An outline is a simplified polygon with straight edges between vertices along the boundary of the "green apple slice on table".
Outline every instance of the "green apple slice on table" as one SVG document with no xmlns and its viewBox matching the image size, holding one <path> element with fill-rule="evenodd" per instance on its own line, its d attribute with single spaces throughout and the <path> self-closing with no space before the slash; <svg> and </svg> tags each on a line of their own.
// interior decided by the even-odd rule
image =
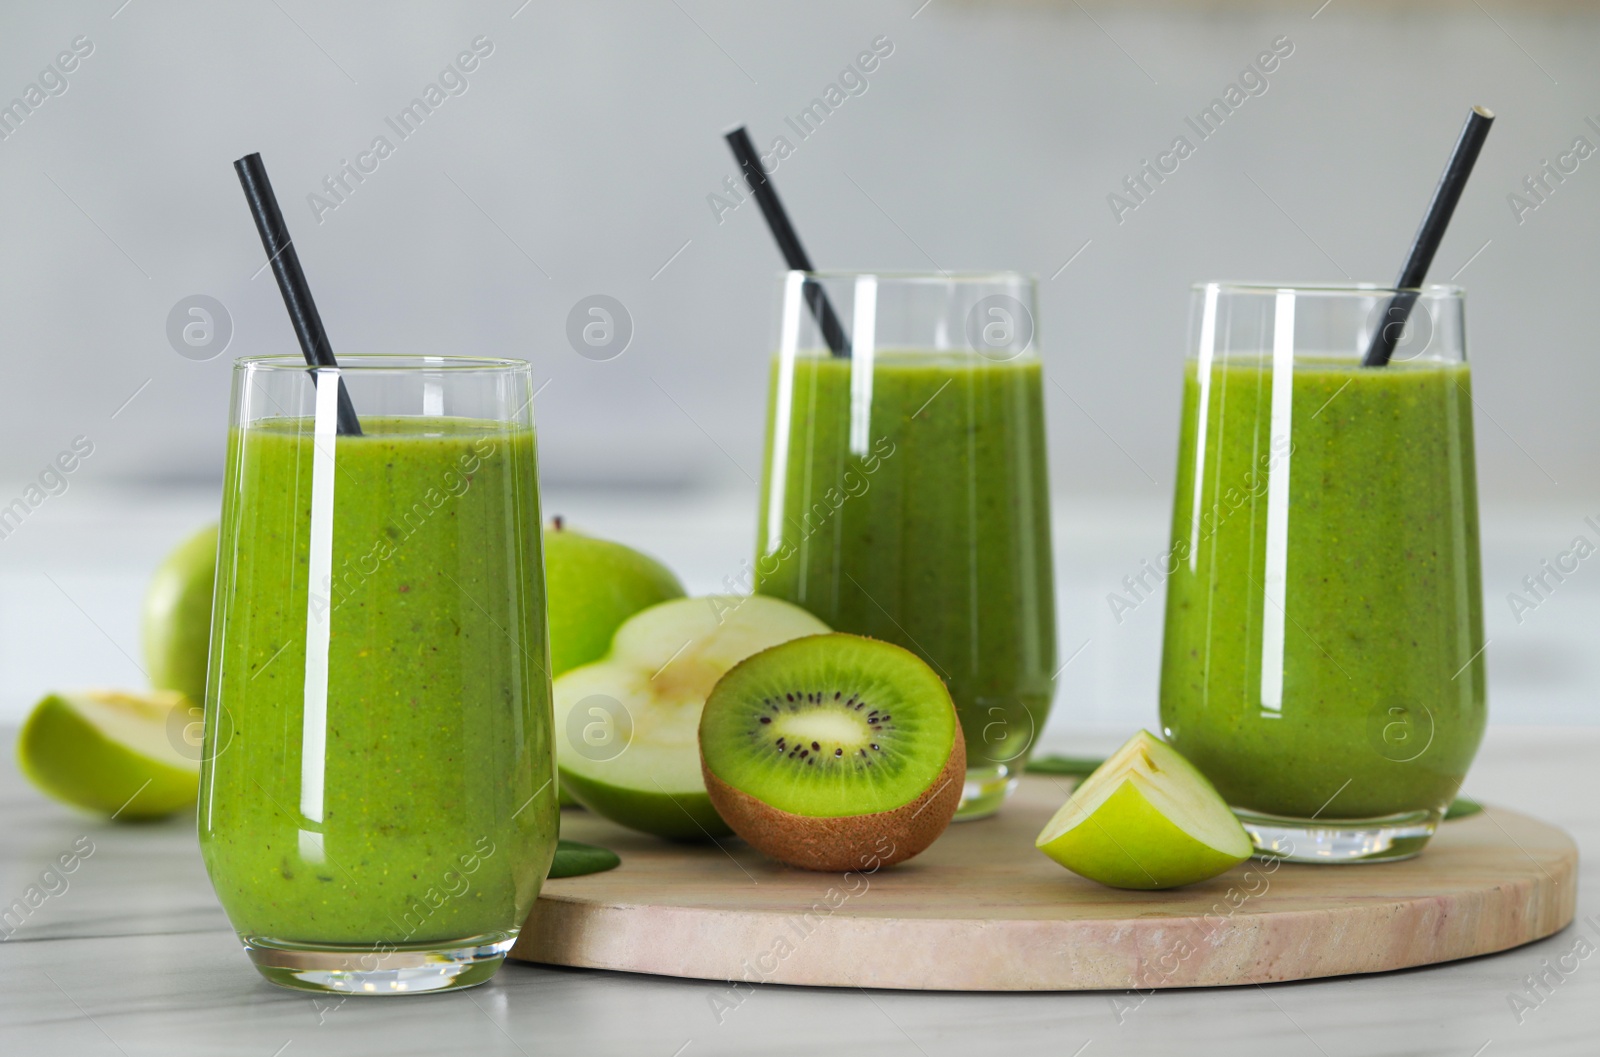
<svg viewBox="0 0 1600 1057">
<path fill-rule="evenodd" d="M 18 743 L 18 763 L 24 774 L 47 794 L 72 805 L 125 820 L 159 818 L 194 804 L 198 791 L 198 761 L 185 756 L 175 746 L 190 718 L 190 701 L 175 691 L 160 690 L 139 694 L 110 691 L 85 691 L 51 694 L 40 701 L 23 726 Z"/>
<path fill-rule="evenodd" d="M 1130 889 L 1164 889 L 1195 883 L 1219 875 L 1252 855 L 1251 841 L 1229 807 L 1202 773 L 1170 746 L 1142 730 L 1082 781 L 1038 836 L 1035 847 L 1074 873 L 1109 886 Z"/>
<path fill-rule="evenodd" d="M 634 615 L 619 628 L 606 658 L 569 671 L 554 682 L 557 755 L 562 782 L 585 807 L 626 826 L 673 839 L 702 840 L 731 832 L 712 806 L 701 771 L 698 732 L 704 702 L 719 679 L 744 658 L 792 639 L 830 631 L 825 624 L 799 607 L 768 597 L 711 596 L 667 601 Z"/>
<path fill-rule="evenodd" d="M 219 526 L 213 524 L 201 529 L 180 543 L 159 566 L 148 587 L 143 606 L 142 631 L 147 670 L 153 687 L 183 692 L 195 706 L 204 706 Z"/>
</svg>

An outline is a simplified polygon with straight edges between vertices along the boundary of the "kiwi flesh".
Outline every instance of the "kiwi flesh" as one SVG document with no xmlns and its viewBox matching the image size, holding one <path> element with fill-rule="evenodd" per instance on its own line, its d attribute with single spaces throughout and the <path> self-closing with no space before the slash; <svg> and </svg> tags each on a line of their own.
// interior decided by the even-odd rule
<svg viewBox="0 0 1600 1057">
<path fill-rule="evenodd" d="M 940 677 L 915 655 L 893 644 L 849 634 L 820 634 L 791 640 L 748 657 L 721 678 L 707 699 L 699 727 L 701 760 L 707 790 L 718 813 L 738 835 L 767 855 L 794 866 L 821 871 L 872 870 L 906 860 L 927 848 L 946 828 L 960 803 L 966 768 L 965 744 L 950 695 Z"/>
</svg>

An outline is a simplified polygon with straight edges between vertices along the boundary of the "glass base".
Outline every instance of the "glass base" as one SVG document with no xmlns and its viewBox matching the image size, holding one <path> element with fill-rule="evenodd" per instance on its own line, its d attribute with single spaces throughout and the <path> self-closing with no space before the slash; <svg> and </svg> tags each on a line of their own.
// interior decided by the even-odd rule
<svg viewBox="0 0 1600 1057">
<path fill-rule="evenodd" d="M 260 937 L 242 936 L 245 948 L 259 972 L 272 983 L 296 990 L 327 993 L 373 995 L 414 994 L 472 987 L 488 981 L 498 969 L 515 940 L 515 932 L 497 932 L 474 937 L 424 944 L 391 945 L 387 944 L 310 946 Z"/>
<path fill-rule="evenodd" d="M 1018 781 L 1018 769 L 1006 764 L 967 769 L 961 802 L 954 817 L 954 821 L 967 821 L 988 817 L 996 813 L 1004 802 L 1016 788 Z"/>
<path fill-rule="evenodd" d="M 1253 843 L 1257 858 L 1319 864 L 1350 864 L 1391 862 L 1410 858 L 1418 855 L 1434 833 L 1442 817 L 1442 810 L 1421 810 L 1368 819 L 1301 819 L 1277 816 L 1235 807 L 1234 811 Z"/>
</svg>

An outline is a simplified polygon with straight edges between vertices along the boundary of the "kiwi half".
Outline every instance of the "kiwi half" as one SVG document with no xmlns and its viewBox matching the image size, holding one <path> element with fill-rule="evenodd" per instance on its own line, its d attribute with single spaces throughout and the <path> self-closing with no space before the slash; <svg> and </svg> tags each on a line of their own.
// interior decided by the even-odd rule
<svg viewBox="0 0 1600 1057">
<path fill-rule="evenodd" d="M 732 829 L 758 850 L 790 865 L 825 871 L 871 870 L 903 861 L 921 852 L 945 830 L 961 801 L 966 765 L 965 744 L 950 695 L 941 679 L 920 658 L 896 645 L 848 634 L 821 634 L 795 639 L 754 654 L 730 670 L 709 694 L 700 722 L 701 764 L 711 802 Z"/>
</svg>

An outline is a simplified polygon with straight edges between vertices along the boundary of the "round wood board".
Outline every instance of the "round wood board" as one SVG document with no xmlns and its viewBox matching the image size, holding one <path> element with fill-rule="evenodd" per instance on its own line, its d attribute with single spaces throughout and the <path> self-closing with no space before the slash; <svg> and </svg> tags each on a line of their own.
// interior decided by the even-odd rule
<svg viewBox="0 0 1600 1057">
<path fill-rule="evenodd" d="M 730 838 L 713 845 L 677 845 L 628 831 L 586 812 L 564 812 L 562 836 L 613 848 L 623 863 L 610 872 L 548 881 L 511 955 L 526 961 L 707 979 L 821 986 L 989 991 L 1120 989 L 1237 985 L 1394 970 L 1504 950 L 1552 934 L 1569 924 L 1575 913 L 1577 848 L 1563 830 L 1499 807 L 1444 824 L 1420 857 L 1399 863 L 1341 867 L 1249 862 L 1207 883 L 1161 893 L 1113 890 L 1073 875 L 1034 850 L 1033 839 L 1070 790 L 1070 780 L 1029 776 L 997 817 L 953 825 L 929 850 L 909 862 L 869 874 L 822 874 L 783 867 Z"/>
</svg>

